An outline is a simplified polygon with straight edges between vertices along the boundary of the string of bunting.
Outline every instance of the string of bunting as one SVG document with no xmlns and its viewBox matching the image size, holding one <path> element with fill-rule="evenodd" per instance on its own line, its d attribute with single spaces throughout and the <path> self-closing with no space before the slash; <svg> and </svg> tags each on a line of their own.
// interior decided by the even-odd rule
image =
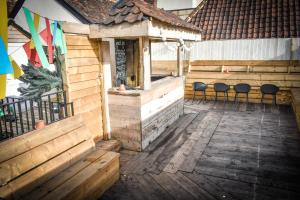
<svg viewBox="0 0 300 200">
<path fill-rule="evenodd" d="M 53 52 L 54 46 L 59 47 L 62 55 L 67 53 L 66 43 L 63 32 L 61 22 L 44 17 L 38 14 L 31 11 L 27 8 L 23 7 L 24 14 L 32 37 L 31 41 L 22 46 L 23 47 L 31 63 L 36 66 L 37 63 L 46 68 L 53 63 Z M 8 47 L 8 30 L 7 1 L 0 0 L 0 23 L 7 26 L 0 26 L 0 92 L 0 99 L 5 98 L 6 94 L 6 88 L 7 74 L 12 74 L 14 78 L 18 78 L 24 74 L 24 73 L 20 67 L 12 57 L 8 55 L 7 49 Z M 38 33 L 41 18 L 45 19 L 46 28 L 40 33 Z M 48 59 L 42 45 L 40 38 L 41 36 L 47 45 Z M 50 20 L 54 22 L 50 24 Z"/>
<path fill-rule="evenodd" d="M 0 30 L 0 78 L 0 99 L 1 99 L 5 98 L 6 94 L 6 79 L 7 74 L 9 74 L 13 73 L 13 68 L 9 60 L 8 53 L 7 54 L 8 38 L 8 30 L 7 23 L 8 25 L 7 8 L 7 1 L 0 1 L 0 25 L 1 23 Z"/>
<path fill-rule="evenodd" d="M 26 43 L 24 46 L 24 48 L 29 59 L 30 63 L 37 67 L 42 67 L 48 68 L 49 64 L 53 64 L 53 50 L 54 46 L 59 47 L 61 51 L 59 52 L 62 54 L 66 54 L 67 52 L 66 42 L 64 36 L 61 23 L 60 21 L 50 19 L 39 14 L 31 11 L 27 8 L 23 6 L 23 9 L 31 35 L 32 35 L 32 39 L 30 43 L 30 49 Z M 45 20 L 46 28 L 39 34 L 37 33 L 39 28 L 40 18 L 42 18 Z M 48 60 L 45 52 L 42 47 L 42 43 L 40 40 L 40 35 L 47 45 L 48 56 Z M 32 43 L 33 43 L 36 48 L 32 49 Z M 54 22 L 50 24 L 50 20 Z M 33 21 L 31 14 L 33 14 Z"/>
</svg>

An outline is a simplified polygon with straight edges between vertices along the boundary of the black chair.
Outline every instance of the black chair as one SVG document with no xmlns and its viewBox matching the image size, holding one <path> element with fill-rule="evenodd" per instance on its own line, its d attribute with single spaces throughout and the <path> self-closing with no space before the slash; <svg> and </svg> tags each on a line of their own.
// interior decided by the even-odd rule
<svg viewBox="0 0 300 200">
<path fill-rule="evenodd" d="M 196 94 L 197 91 L 202 91 L 204 96 L 204 100 L 206 101 L 206 93 L 207 85 L 205 83 L 201 82 L 194 82 L 193 85 L 193 90 L 194 92 L 193 97 L 193 101 L 194 101 Z"/>
<path fill-rule="evenodd" d="M 279 90 L 279 89 L 276 85 L 270 84 L 265 84 L 261 86 L 260 89 L 262 94 L 261 103 L 263 103 L 264 96 L 267 94 L 268 95 L 272 95 L 273 97 L 273 101 L 275 104 L 276 106 L 277 104 L 276 99 L 276 95 Z"/>
<path fill-rule="evenodd" d="M 248 104 L 248 95 L 251 88 L 251 86 L 249 84 L 241 83 L 234 86 L 235 93 L 235 97 L 234 102 L 235 100 L 235 103 L 238 98 L 238 96 L 240 93 L 245 94 L 246 94 L 246 100 Z"/>
<path fill-rule="evenodd" d="M 226 100 L 228 100 L 228 91 L 230 88 L 230 86 L 226 84 L 222 83 L 215 83 L 214 85 L 214 89 L 216 94 L 215 99 L 216 102 L 218 97 L 218 92 L 224 92 L 224 101 L 225 99 L 225 94 L 226 96 Z"/>
</svg>

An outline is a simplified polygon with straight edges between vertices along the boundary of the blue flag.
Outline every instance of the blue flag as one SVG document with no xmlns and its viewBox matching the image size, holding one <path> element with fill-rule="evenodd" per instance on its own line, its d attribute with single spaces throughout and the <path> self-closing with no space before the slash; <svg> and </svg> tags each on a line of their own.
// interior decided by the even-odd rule
<svg viewBox="0 0 300 200">
<path fill-rule="evenodd" d="M 13 72 L 13 68 L 9 59 L 8 54 L 6 50 L 5 44 L 4 43 L 1 37 L 0 38 L 0 75 L 3 74 L 12 74 Z"/>
</svg>

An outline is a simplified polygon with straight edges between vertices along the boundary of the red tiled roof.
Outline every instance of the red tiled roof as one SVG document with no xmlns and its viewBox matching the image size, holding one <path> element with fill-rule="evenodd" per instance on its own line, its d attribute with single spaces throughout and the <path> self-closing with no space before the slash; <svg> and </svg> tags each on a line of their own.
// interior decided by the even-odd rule
<svg viewBox="0 0 300 200">
<path fill-rule="evenodd" d="M 100 23 L 102 22 L 104 18 L 108 16 L 108 13 L 114 4 L 115 4 L 116 0 L 63 0 L 67 5 L 71 7 L 78 13 L 84 17 L 90 23 Z"/>
<path fill-rule="evenodd" d="M 269 38 L 283 38 L 300 37 L 300 0 L 218 0 L 207 0 L 203 6 L 199 6 L 197 11 L 192 14 L 190 22 L 202 29 L 202 40 L 208 40 L 233 39 Z"/>
<path fill-rule="evenodd" d="M 112 25 L 119 24 L 124 22 L 133 23 L 151 18 L 155 19 L 162 22 L 176 26 L 189 29 L 200 32 L 201 29 L 198 27 L 186 22 L 175 15 L 162 9 L 160 9 L 142 0 L 119 0 L 113 7 L 110 11 L 108 17 L 104 20 L 103 24 L 108 25 Z"/>
</svg>

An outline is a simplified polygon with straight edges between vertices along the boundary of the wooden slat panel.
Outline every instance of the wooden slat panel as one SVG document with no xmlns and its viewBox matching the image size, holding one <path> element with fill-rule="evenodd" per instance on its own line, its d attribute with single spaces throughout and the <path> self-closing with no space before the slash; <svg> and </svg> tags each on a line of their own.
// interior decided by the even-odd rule
<svg viewBox="0 0 300 200">
<path fill-rule="evenodd" d="M 90 50 L 84 50 L 78 49 L 76 50 L 69 50 L 67 54 L 67 58 L 69 59 L 74 58 L 98 58 L 98 54 L 99 54 L 97 50 L 94 49 Z"/>
<path fill-rule="evenodd" d="M 89 36 L 76 35 L 72 35 L 66 34 L 66 41 L 67 45 L 82 46 L 86 46 L 86 45 L 90 46 L 94 44 L 95 44 L 96 41 L 91 40 L 87 37 Z"/>
<path fill-rule="evenodd" d="M 85 59 L 79 58 L 71 58 L 73 59 L 68 59 L 67 62 L 67 67 L 71 67 L 84 66 L 95 66 L 95 65 L 99 66 L 99 62 L 100 62 L 98 58 L 83 58 Z"/>
<path fill-rule="evenodd" d="M 0 164 L 0 176 L 1 174 L 0 184 L 3 185 L 9 181 L 17 177 L 48 160 L 69 149 L 85 140 L 88 140 L 92 136 L 85 131 L 87 130 L 85 126 L 79 128 L 54 139 L 33 149 L 32 150 L 11 159 Z"/>
<path fill-rule="evenodd" d="M 44 128 L 44 129 L 33 131 L 24 135 L 14 138 L 4 142 L 0 143 L 0 163 L 21 154 L 29 150 L 56 138 L 60 136 L 78 128 L 82 125 L 81 122 L 81 116 L 73 116 L 75 117 L 68 118 L 64 120 L 54 123 Z"/>
<path fill-rule="evenodd" d="M 95 144 L 91 138 L 90 140 L 83 142 L 69 150 L 46 162 L 36 168 L 21 176 L 4 186 L 0 187 L 0 191 L 1 197 L 6 197 L 4 198 L 12 199 L 12 195 L 16 199 L 23 199 L 23 195 L 27 194 L 27 193 L 54 176 L 72 165 L 85 156 L 95 148 Z"/>
</svg>

